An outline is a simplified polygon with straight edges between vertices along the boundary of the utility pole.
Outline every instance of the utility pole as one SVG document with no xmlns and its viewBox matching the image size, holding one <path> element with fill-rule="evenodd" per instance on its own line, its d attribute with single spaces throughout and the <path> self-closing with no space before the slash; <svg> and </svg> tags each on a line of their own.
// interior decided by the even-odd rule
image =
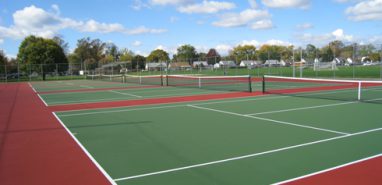
<svg viewBox="0 0 382 185">
<path fill-rule="evenodd" d="M 295 77 L 295 59 L 294 52 L 294 48 L 292 45 L 292 61 L 293 73 L 293 77 Z"/>
<path fill-rule="evenodd" d="M 303 74 L 302 76 L 303 70 L 303 64 L 302 51 L 302 47 L 300 47 L 300 78 L 302 78 Z"/>
</svg>

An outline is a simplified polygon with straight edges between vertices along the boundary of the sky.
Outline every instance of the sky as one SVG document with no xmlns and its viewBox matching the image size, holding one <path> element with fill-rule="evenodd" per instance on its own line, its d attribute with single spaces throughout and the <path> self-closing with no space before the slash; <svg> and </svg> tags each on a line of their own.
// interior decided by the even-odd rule
<svg viewBox="0 0 382 185">
<path fill-rule="evenodd" d="M 334 40 L 340 40 L 345 43 L 382 44 L 382 0 L 238 0 L 96 0 L 60 0 L 0 0 L 0 50 L 4 51 L 9 58 L 17 55 L 19 45 L 25 37 L 32 34 L 46 38 L 51 38 L 58 35 L 68 42 L 70 52 L 75 49 L 77 40 L 86 37 L 116 44 L 120 49 L 126 48 L 137 54 L 147 56 L 152 50 L 162 49 L 174 55 L 178 47 L 185 44 L 191 44 L 200 52 L 207 52 L 211 48 L 215 48 L 221 55 L 225 55 L 235 46 L 249 44 L 259 47 L 263 44 L 267 44 L 305 46 L 310 43 L 320 47 Z"/>
</svg>

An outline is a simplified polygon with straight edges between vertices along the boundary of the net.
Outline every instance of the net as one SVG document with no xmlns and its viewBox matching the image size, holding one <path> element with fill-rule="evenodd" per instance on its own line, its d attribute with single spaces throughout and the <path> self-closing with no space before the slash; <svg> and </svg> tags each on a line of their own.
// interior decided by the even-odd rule
<svg viewBox="0 0 382 185">
<path fill-rule="evenodd" d="M 313 67 L 314 71 L 332 70 L 336 70 L 338 69 L 335 62 L 315 62 Z"/>
<path fill-rule="evenodd" d="M 158 75 L 142 76 L 126 75 L 125 78 L 126 83 L 142 84 L 145 85 L 158 85 L 163 86 L 163 77 L 162 75 Z"/>
<path fill-rule="evenodd" d="M 301 97 L 315 98 L 328 99 L 350 101 L 357 101 L 377 103 L 382 103 L 382 81 L 368 81 L 346 80 L 319 79 L 307 78 L 280 77 L 278 76 L 267 76 L 267 75 L 263 77 L 263 92 L 269 94 L 276 94 L 289 95 Z"/>
<path fill-rule="evenodd" d="M 247 75 L 248 76 L 204 76 L 202 77 L 198 76 L 176 75 L 168 75 L 166 79 L 166 85 L 174 87 L 195 88 L 206 89 L 210 90 L 229 91 L 237 91 L 252 92 L 251 77 Z"/>
<path fill-rule="evenodd" d="M 115 82 L 124 83 L 124 76 L 122 75 L 101 75 L 97 74 L 99 75 L 86 75 L 86 79 L 89 80 L 97 80 L 106 81 Z"/>
</svg>

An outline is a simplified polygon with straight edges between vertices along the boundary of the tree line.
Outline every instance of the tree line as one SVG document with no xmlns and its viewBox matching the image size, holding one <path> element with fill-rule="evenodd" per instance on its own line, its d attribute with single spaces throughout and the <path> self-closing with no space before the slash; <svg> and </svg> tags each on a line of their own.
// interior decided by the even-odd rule
<svg viewBox="0 0 382 185">
<path fill-rule="evenodd" d="M 300 61 L 301 57 L 307 61 L 312 61 L 316 58 L 326 61 L 331 61 L 335 58 L 350 58 L 356 61 L 360 61 L 362 57 L 374 61 L 381 61 L 381 50 L 371 44 L 365 45 L 355 44 L 346 44 L 341 41 L 335 40 L 322 47 L 317 47 L 309 43 L 305 48 L 300 47 L 273 45 L 264 44 L 258 48 L 252 45 L 239 45 L 235 47 L 225 56 L 221 56 L 216 49 L 212 48 L 207 52 L 198 52 L 195 47 L 189 44 L 183 45 L 177 48 L 177 52 L 170 58 L 169 52 L 159 49 L 155 49 L 146 57 L 135 53 L 129 49 L 121 48 L 114 44 L 109 42 L 104 42 L 99 39 L 83 38 L 78 40 L 75 49 L 69 53 L 68 43 L 59 37 L 49 39 L 33 36 L 28 36 L 21 43 L 18 50 L 17 59 L 8 59 L 3 52 L 0 52 L 0 65 L 8 65 L 13 62 L 14 63 L 37 65 L 42 64 L 63 64 L 82 65 L 86 66 L 90 69 L 94 69 L 105 64 L 113 62 L 125 61 L 133 68 L 144 68 L 145 62 L 185 62 L 191 64 L 195 61 L 207 61 L 209 65 L 216 63 L 222 60 L 231 60 L 238 63 L 243 60 L 255 60 L 263 62 L 269 60 Z"/>
</svg>

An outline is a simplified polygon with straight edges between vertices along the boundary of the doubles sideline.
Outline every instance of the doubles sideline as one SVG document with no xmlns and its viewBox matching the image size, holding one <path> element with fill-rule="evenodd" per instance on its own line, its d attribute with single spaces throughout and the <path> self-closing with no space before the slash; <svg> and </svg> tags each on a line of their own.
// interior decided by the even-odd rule
<svg viewBox="0 0 382 185">
<path fill-rule="evenodd" d="M 377 129 L 373 129 L 355 133 L 344 135 L 339 136 L 321 140 L 306 143 L 295 145 L 290 146 L 282 148 L 256 153 L 240 156 L 225 159 L 202 163 L 176 168 L 159 171 L 154 172 L 131 176 L 118 178 L 114 179 L 115 182 L 139 178 L 156 175 L 162 174 L 179 171 L 195 168 L 206 166 L 233 161 L 249 158 L 260 156 L 273 153 L 289 150 L 306 146 L 337 140 L 354 136 L 361 135 L 373 132 L 381 131 L 382 129 L 382 128 L 375 128 Z"/>
</svg>

